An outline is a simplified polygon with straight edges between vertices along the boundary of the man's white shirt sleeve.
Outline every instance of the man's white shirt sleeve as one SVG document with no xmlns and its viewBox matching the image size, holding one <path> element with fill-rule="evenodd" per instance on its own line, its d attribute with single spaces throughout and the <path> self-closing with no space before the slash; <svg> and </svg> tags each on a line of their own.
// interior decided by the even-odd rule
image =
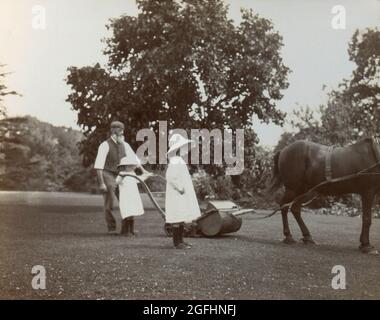
<svg viewBox="0 0 380 320">
<path fill-rule="evenodd" d="M 109 146 L 106 140 L 104 142 L 100 144 L 94 166 L 94 169 L 101 170 L 105 169 L 104 168 L 105 163 L 109 150 Z"/>
</svg>

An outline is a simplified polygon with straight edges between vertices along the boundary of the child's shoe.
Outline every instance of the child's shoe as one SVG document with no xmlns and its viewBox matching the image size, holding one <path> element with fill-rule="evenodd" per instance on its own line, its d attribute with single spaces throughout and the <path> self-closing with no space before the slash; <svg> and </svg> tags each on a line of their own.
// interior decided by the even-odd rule
<svg viewBox="0 0 380 320">
<path fill-rule="evenodd" d="M 192 245 L 184 241 L 184 224 L 181 224 L 179 228 L 179 242 L 183 244 L 189 248 L 193 247 L 192 246 Z"/>
<path fill-rule="evenodd" d="M 126 219 L 123 219 L 121 225 L 121 230 L 120 235 L 125 236 L 129 236 L 129 221 L 126 217 Z"/>
<path fill-rule="evenodd" d="M 185 243 L 181 243 L 176 246 L 174 247 L 177 249 L 186 250 L 191 248 L 191 246 L 185 244 Z"/>
<path fill-rule="evenodd" d="M 130 229 L 129 229 L 131 236 L 136 237 L 138 233 L 138 232 L 134 230 L 134 219 L 132 219 L 134 218 L 130 219 L 130 226 L 129 224 Z"/>
</svg>

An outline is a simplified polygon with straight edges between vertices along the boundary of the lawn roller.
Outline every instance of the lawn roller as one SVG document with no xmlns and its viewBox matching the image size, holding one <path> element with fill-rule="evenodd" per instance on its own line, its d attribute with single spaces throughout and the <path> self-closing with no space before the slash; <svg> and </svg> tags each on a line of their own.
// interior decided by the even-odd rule
<svg viewBox="0 0 380 320">
<path fill-rule="evenodd" d="M 201 216 L 192 222 L 185 224 L 185 235 L 189 237 L 212 237 L 230 233 L 236 232 L 241 228 L 242 222 L 241 216 L 248 213 L 254 213 L 254 209 L 243 209 L 233 202 L 225 200 L 214 200 L 212 201 L 208 201 L 205 206 L 201 206 Z M 165 213 L 153 196 L 152 193 L 144 181 L 144 178 L 146 179 L 154 176 L 162 179 L 166 182 L 165 178 L 156 174 L 152 174 L 145 176 L 138 176 L 130 174 L 125 174 L 125 176 L 129 176 L 138 180 L 146 191 L 149 197 L 163 219 L 165 220 Z M 171 224 L 165 223 L 164 226 L 164 230 L 167 236 L 172 236 L 172 228 Z"/>
</svg>

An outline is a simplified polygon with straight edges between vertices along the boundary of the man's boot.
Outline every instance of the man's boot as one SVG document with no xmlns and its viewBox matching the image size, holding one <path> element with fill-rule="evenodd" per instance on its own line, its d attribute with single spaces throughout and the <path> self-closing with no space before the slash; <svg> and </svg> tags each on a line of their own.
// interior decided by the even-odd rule
<svg viewBox="0 0 380 320">
<path fill-rule="evenodd" d="M 116 223 L 115 219 L 112 214 L 111 212 L 107 211 L 106 210 L 105 215 L 108 231 L 110 233 L 115 232 L 116 230 Z"/>
<path fill-rule="evenodd" d="M 125 236 L 130 236 L 130 223 L 128 218 L 124 219 L 123 218 L 121 225 L 122 223 L 120 235 Z"/>
</svg>

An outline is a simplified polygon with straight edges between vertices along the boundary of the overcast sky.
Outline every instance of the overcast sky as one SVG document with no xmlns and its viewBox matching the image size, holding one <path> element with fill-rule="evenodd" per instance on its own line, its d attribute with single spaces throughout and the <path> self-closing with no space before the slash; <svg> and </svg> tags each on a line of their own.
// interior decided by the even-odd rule
<svg viewBox="0 0 380 320">
<path fill-rule="evenodd" d="M 135 15 L 137 10 L 134 0 L 0 0 L 0 64 L 7 64 L 6 70 L 13 73 L 7 78 L 7 85 L 22 94 L 22 97 L 7 97 L 5 102 L 10 116 L 29 114 L 56 125 L 64 125 L 76 128 L 76 115 L 65 100 L 69 91 L 64 81 L 67 67 L 73 65 L 78 66 L 91 65 L 97 62 L 104 63 L 106 58 L 102 55 L 103 44 L 100 40 L 109 35 L 105 27 L 109 19 L 125 13 Z M 284 98 L 278 102 L 278 107 L 288 112 L 302 105 L 318 106 L 326 101 L 326 92 L 337 85 L 343 79 L 349 76 L 354 66 L 348 59 L 347 49 L 349 40 L 356 29 L 380 26 L 380 0 L 229 0 L 230 10 L 230 17 L 236 21 L 240 21 L 240 7 L 251 8 L 262 16 L 272 20 L 275 27 L 284 38 L 283 58 L 285 63 L 292 71 L 289 77 L 290 86 L 284 93 Z M 257 125 L 256 129 L 263 144 L 272 145 L 276 143 L 283 130 L 273 125 Z M 46 8 L 46 30 L 36 30 L 32 28 L 32 7 L 39 4 Z M 330 10 L 336 5 L 343 5 L 346 10 L 346 30 L 336 30 L 332 28 L 331 21 L 334 15 Z M 327 85 L 327 91 L 322 91 L 323 85 Z"/>
</svg>

